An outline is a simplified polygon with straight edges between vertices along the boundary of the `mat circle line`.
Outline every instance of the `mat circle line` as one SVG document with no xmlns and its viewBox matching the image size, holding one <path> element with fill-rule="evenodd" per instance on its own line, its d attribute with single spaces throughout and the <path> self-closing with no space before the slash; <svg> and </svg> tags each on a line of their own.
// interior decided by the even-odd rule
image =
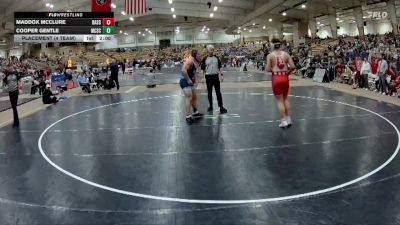
<svg viewBox="0 0 400 225">
<path fill-rule="evenodd" d="M 327 188 L 300 194 L 269 198 L 259 199 L 237 200 L 212 200 L 190 199 L 167 197 L 158 196 L 127 191 L 111 187 L 93 182 L 78 176 L 62 168 L 49 159 L 49 158 L 43 150 L 42 143 L 43 138 L 50 129 L 62 121 L 80 114 L 106 107 L 129 103 L 149 100 L 176 97 L 183 95 L 168 95 L 166 96 L 161 96 L 124 101 L 100 106 L 84 110 L 65 117 L 53 123 L 42 132 L 38 140 L 38 148 L 43 158 L 53 167 L 66 175 L 91 186 L 112 192 L 135 197 L 154 200 L 159 200 L 163 201 L 184 203 L 203 204 L 248 204 L 272 202 L 287 201 L 316 196 L 335 191 L 359 182 L 377 173 L 391 163 L 398 154 L 400 149 L 400 131 L 389 119 L 371 110 L 358 106 L 347 103 L 332 100 L 303 96 L 290 95 L 291 97 L 315 100 L 334 103 L 348 106 L 366 111 L 379 117 L 389 123 L 396 131 L 398 138 L 397 146 L 393 154 L 383 164 L 366 174 L 357 178 L 344 183 Z M 272 96 L 272 94 L 260 93 L 251 93 L 254 94 L 262 94 Z"/>
</svg>

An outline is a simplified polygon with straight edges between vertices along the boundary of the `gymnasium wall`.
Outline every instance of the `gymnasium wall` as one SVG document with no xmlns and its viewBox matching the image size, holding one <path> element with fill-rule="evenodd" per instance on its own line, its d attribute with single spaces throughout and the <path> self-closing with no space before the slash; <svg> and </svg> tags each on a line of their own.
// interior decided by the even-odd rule
<svg viewBox="0 0 400 225">
<path fill-rule="evenodd" d="M 367 26 L 364 26 L 364 33 L 367 34 L 384 34 L 392 31 L 392 26 L 389 20 L 376 20 L 374 21 L 367 21 Z M 338 29 L 338 35 L 341 35 L 356 36 L 359 34 L 358 29 L 356 23 L 338 23 L 338 25 L 341 29 Z M 316 34 L 321 38 L 326 38 L 327 36 L 332 37 L 331 31 L 331 27 L 329 26 L 322 26 L 324 27 L 319 27 L 319 32 Z"/>
<path fill-rule="evenodd" d="M 115 39 L 112 41 L 101 43 L 96 45 L 96 50 L 103 49 L 123 48 L 136 47 L 153 47 L 159 45 L 159 40 L 170 40 L 172 45 L 190 45 L 207 44 L 228 43 L 232 42 L 241 37 L 238 35 L 228 35 L 223 32 L 225 31 L 218 31 L 206 33 L 202 32 L 197 32 L 181 30 L 179 33 L 175 32 L 159 32 L 151 34 L 147 34 L 144 37 L 138 34 L 122 35 L 117 35 Z"/>
</svg>

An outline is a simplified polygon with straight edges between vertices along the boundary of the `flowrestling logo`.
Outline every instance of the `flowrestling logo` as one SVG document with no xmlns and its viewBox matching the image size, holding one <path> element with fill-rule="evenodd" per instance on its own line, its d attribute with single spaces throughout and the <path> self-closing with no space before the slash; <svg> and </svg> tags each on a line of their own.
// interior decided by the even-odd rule
<svg viewBox="0 0 400 225">
<path fill-rule="evenodd" d="M 388 13 L 386 12 L 369 12 L 371 11 L 367 12 L 368 16 L 367 14 L 367 18 L 376 19 L 386 19 L 388 17 Z"/>
</svg>

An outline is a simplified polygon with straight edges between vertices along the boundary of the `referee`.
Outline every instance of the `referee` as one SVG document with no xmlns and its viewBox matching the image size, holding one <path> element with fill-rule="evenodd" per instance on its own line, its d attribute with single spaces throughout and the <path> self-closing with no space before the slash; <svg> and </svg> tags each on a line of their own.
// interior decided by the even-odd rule
<svg viewBox="0 0 400 225">
<path fill-rule="evenodd" d="M 227 111 L 223 106 L 223 102 L 221 93 L 220 88 L 220 75 L 223 81 L 222 64 L 219 58 L 214 55 L 214 49 L 211 45 L 207 48 L 208 54 L 208 56 L 204 57 L 201 66 L 202 69 L 205 74 L 206 82 L 207 86 L 208 94 L 209 105 L 208 112 L 212 112 L 213 110 L 213 104 L 212 97 L 213 87 L 215 88 L 218 104 L 218 105 L 220 109 L 220 113 L 223 114 L 227 113 Z"/>
</svg>

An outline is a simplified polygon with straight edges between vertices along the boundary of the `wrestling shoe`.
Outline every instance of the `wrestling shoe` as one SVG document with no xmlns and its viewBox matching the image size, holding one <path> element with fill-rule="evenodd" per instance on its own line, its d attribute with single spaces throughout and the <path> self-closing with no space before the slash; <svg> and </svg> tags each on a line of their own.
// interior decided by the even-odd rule
<svg viewBox="0 0 400 225">
<path fill-rule="evenodd" d="M 280 124 L 279 127 L 283 129 L 287 127 L 288 127 L 288 125 L 287 121 L 283 120 Z"/>
<path fill-rule="evenodd" d="M 288 127 L 291 127 L 293 123 L 292 122 L 291 117 L 287 117 L 286 120 Z"/>
<path fill-rule="evenodd" d="M 197 111 L 193 113 L 192 116 L 192 117 L 196 117 L 196 118 L 205 116 L 201 113 Z"/>
<path fill-rule="evenodd" d="M 220 110 L 220 114 L 225 114 L 229 111 L 223 107 L 221 107 Z"/>
<path fill-rule="evenodd" d="M 191 116 L 186 116 L 186 122 L 189 124 L 193 124 L 194 122 L 194 120 L 192 116 L 190 115 Z"/>
</svg>

